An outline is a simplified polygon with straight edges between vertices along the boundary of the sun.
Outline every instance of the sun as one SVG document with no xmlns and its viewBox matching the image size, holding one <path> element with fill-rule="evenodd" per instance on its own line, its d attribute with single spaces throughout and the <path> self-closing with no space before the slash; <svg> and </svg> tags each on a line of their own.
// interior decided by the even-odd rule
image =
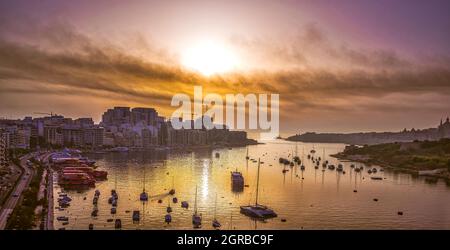
<svg viewBox="0 0 450 250">
<path fill-rule="evenodd" d="M 182 65 L 189 69 L 197 71 L 206 76 L 210 76 L 216 74 L 225 73 L 237 69 L 238 65 L 238 60 L 234 53 L 232 49 L 222 44 L 215 42 L 209 41 L 205 41 L 187 49 L 186 49 L 182 55 L 181 61 Z"/>
</svg>

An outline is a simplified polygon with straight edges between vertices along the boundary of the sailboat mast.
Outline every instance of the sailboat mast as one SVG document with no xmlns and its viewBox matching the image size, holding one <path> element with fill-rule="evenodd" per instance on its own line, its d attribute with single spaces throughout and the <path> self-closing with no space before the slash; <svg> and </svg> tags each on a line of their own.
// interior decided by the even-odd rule
<svg viewBox="0 0 450 250">
<path fill-rule="evenodd" d="M 117 173 L 115 173 L 115 183 L 114 190 L 117 190 Z"/>
<path fill-rule="evenodd" d="M 217 194 L 216 192 L 215 201 L 214 215 L 214 219 L 216 219 L 216 214 L 217 200 Z"/>
<path fill-rule="evenodd" d="M 196 185 L 195 199 L 194 208 L 195 214 L 197 214 L 197 187 Z"/>
<path fill-rule="evenodd" d="M 258 160 L 257 178 L 257 182 L 256 193 L 256 200 L 255 205 L 258 205 L 258 201 L 259 189 L 259 182 L 260 166 L 260 157 Z"/>
<path fill-rule="evenodd" d="M 145 174 L 146 170 L 145 172 L 145 167 L 144 165 L 144 169 L 143 182 L 143 192 L 145 192 Z"/>
</svg>

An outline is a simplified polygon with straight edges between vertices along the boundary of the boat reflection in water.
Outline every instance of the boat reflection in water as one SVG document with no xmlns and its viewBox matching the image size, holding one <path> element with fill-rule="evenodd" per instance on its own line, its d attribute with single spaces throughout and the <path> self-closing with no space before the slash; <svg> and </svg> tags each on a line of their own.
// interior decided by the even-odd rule
<svg viewBox="0 0 450 250">
<path fill-rule="evenodd" d="M 258 204 L 259 185 L 260 165 L 260 160 L 258 160 L 257 180 L 256 191 L 256 198 L 255 205 L 242 206 L 240 207 L 240 211 L 241 213 L 254 218 L 260 219 L 264 219 L 277 217 L 277 214 L 271 209 L 266 206 Z"/>
<path fill-rule="evenodd" d="M 58 184 L 58 173 L 54 173 L 54 194 L 66 195 L 71 198 L 70 204 L 58 195 L 54 196 L 54 228 L 88 230 L 90 223 L 94 229 L 115 229 L 117 220 L 117 229 L 190 229 L 201 224 L 201 229 L 210 230 L 221 224 L 220 229 L 254 229 L 257 222 L 259 229 L 369 229 L 405 229 L 450 229 L 450 211 L 439 209 L 450 206 L 450 189 L 442 180 L 432 185 L 426 183 L 424 177 L 386 170 L 382 172 L 379 166 L 365 166 L 363 171 L 361 163 L 341 161 L 330 156 L 344 150 L 345 144 L 314 144 L 316 154 L 307 158 L 313 143 L 298 143 L 299 154 L 294 150 L 296 143 L 276 140 L 241 148 L 198 149 L 188 154 L 184 151 L 155 151 L 95 154 L 85 154 L 90 159 L 95 160 L 99 171 L 107 171 L 114 176 L 98 184 L 96 189 L 70 190 Z M 144 203 L 146 210 L 140 209 L 139 221 L 134 221 L 132 213 Z M 231 192 L 232 178 L 236 175 L 236 185 L 241 191 Z M 293 168 L 288 167 L 294 154 L 300 157 Z M 66 225 L 56 219 L 61 216 L 68 217 L 70 223 Z M 139 198 L 144 188 L 149 200 L 144 202 Z M 195 186 L 199 185 L 195 207 L 198 212 L 194 213 Z M 346 174 L 337 172 L 338 164 L 342 164 Z M 319 158 L 318 153 L 325 149 L 326 153 Z M 246 160 L 247 148 L 252 157 Z M 176 196 L 168 193 L 176 188 Z M 215 158 L 215 152 L 220 152 L 220 158 Z M 167 213 L 168 201 L 172 211 Z M 306 169 L 300 172 L 302 164 Z M 356 174 L 356 167 L 362 170 Z M 231 172 L 241 173 L 232 176 Z M 95 206 L 93 199 L 97 195 Z M 399 211 L 405 213 L 401 217 Z M 373 173 L 373 167 L 378 171 Z"/>
</svg>

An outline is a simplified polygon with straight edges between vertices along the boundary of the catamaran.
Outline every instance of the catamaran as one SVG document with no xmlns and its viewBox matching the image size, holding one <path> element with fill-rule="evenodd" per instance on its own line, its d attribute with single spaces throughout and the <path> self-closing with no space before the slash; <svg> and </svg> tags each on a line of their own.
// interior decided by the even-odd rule
<svg viewBox="0 0 450 250">
<path fill-rule="evenodd" d="M 260 165 L 260 160 L 258 160 L 257 180 L 256 193 L 256 198 L 255 205 L 242 206 L 240 207 L 240 211 L 241 213 L 254 218 L 263 219 L 277 217 L 277 214 L 271 209 L 266 206 L 259 204 L 258 205 L 259 185 Z"/>
</svg>

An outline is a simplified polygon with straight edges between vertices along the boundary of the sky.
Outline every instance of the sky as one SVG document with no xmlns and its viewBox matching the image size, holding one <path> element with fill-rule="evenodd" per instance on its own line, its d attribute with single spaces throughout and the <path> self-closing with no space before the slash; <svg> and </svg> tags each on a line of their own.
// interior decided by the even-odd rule
<svg viewBox="0 0 450 250">
<path fill-rule="evenodd" d="M 51 112 L 70 117 L 92 117 L 98 122 L 106 109 L 115 106 L 134 106 L 155 107 L 163 116 L 170 116 L 175 107 L 170 106 L 172 95 L 179 93 L 192 94 L 194 85 L 201 85 L 207 93 L 229 94 L 244 93 L 280 93 L 280 123 L 282 134 L 302 133 L 308 131 L 327 132 L 388 131 L 436 126 L 441 118 L 450 115 L 450 1 L 442 0 L 418 1 L 414 0 L 270 1 L 129 1 L 107 0 L 87 1 L 1 0 L 0 5 L 0 117 L 18 118 L 38 112 Z"/>
</svg>

